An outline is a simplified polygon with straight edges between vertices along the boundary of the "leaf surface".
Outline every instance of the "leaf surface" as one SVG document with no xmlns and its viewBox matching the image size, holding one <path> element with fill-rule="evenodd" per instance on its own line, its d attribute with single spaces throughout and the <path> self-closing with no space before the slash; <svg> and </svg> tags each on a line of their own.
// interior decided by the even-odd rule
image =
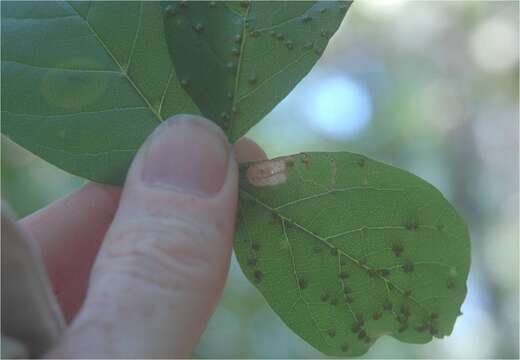
<svg viewBox="0 0 520 360">
<path fill-rule="evenodd" d="M 235 244 L 235 251 L 245 275 L 258 288 L 272 308 L 292 330 L 323 353 L 335 356 L 357 356 L 365 353 L 378 337 L 387 334 L 405 342 L 424 343 L 451 333 L 466 293 L 466 283 L 470 261 L 470 245 L 468 232 L 463 221 L 439 191 L 423 180 L 403 170 L 355 154 L 342 153 L 309 153 L 243 166 L 241 172 L 239 224 Z"/>
<path fill-rule="evenodd" d="M 164 27 L 158 2 L 2 2 L 2 132 L 9 138 L 53 164 L 71 173 L 100 182 L 122 183 L 128 167 L 136 151 L 150 132 L 165 118 L 176 113 L 198 113 L 197 108 L 180 86 L 173 68 L 164 38 Z"/>
<path fill-rule="evenodd" d="M 220 1 L 182 2 L 162 2 L 164 13 L 166 36 L 176 71 L 183 84 L 203 114 L 225 128 L 232 141 L 236 140 L 274 108 L 310 70 L 322 54 L 331 36 L 335 33 L 348 9 L 350 2 L 338 1 L 276 1 L 228 2 Z"/>
</svg>

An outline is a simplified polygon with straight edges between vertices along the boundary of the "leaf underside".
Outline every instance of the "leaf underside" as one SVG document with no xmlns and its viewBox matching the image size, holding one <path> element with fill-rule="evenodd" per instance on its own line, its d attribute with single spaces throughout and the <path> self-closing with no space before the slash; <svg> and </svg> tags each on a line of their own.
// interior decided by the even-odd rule
<svg viewBox="0 0 520 360">
<path fill-rule="evenodd" d="M 330 38 L 336 31 L 350 6 L 350 2 L 340 1 L 249 1 L 235 2 L 213 1 L 189 2 L 167 1 L 162 3 L 167 41 L 177 73 L 185 89 L 192 97 L 203 114 L 226 130 L 231 141 L 235 141 L 260 120 L 280 101 L 284 98 L 309 71 L 322 54 Z"/>
<path fill-rule="evenodd" d="M 2 6 L 2 113 L 2 132 L 11 139 L 51 163 L 71 173 L 99 182 L 120 184 L 135 153 L 149 133 L 165 118 L 176 113 L 198 113 L 198 109 L 181 87 L 175 74 L 164 38 L 164 30 L 159 2 L 13 2 L 3 1 Z"/>
<path fill-rule="evenodd" d="M 152 130 L 166 117 L 181 113 L 203 114 L 225 128 L 231 140 L 236 140 L 264 116 L 306 75 L 320 56 L 348 10 L 350 2 L 165 2 L 161 8 L 158 2 L 3 2 L 2 7 L 2 68 L 1 73 L 2 131 L 6 136 L 51 163 L 71 173 L 99 182 L 121 184 L 137 149 Z M 451 332 L 466 293 L 466 281 L 469 268 L 469 237 L 462 219 L 435 188 L 412 174 L 358 155 L 346 153 L 305 153 L 268 162 L 244 165 L 241 170 L 239 224 L 234 248 L 243 271 L 290 328 L 319 350 L 328 355 L 362 355 L 379 336 L 387 334 L 405 342 L 423 343 Z"/>
<path fill-rule="evenodd" d="M 306 153 L 263 163 L 263 170 L 254 169 L 255 164 L 241 167 L 239 223 L 235 243 L 235 251 L 240 264 L 247 277 L 260 291 L 274 310 L 291 329 L 321 352 L 335 356 L 357 356 L 365 353 L 379 336 L 386 334 L 405 342 L 422 343 L 450 334 L 466 293 L 466 282 L 470 261 L 470 242 L 465 224 L 453 208 L 433 186 L 406 171 L 351 153 Z"/>
</svg>

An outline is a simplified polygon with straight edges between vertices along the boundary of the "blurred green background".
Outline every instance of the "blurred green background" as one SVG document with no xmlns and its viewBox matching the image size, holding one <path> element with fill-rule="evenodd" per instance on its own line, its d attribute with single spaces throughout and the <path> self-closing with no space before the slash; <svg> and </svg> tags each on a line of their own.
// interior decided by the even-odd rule
<svg viewBox="0 0 520 360">
<path fill-rule="evenodd" d="M 437 1 L 411 1 L 356 1 L 319 63 L 293 92 L 248 134 L 272 156 L 312 150 L 345 150 L 359 153 L 406 169 L 424 178 L 440 189 L 468 222 L 472 239 L 472 259 L 468 295 L 451 336 L 425 345 L 402 344 L 388 337 L 379 339 L 365 357 L 508 358 L 518 358 L 519 354 L 519 120 L 519 2 Z M 319 353 L 293 334 L 269 308 L 259 293 L 247 282 L 234 259 L 223 298 L 195 352 L 195 357 L 260 357 L 264 358 L 323 357 Z M 85 182 L 46 163 L 2 137 L 2 196 L 22 217 L 73 191 Z"/>
</svg>

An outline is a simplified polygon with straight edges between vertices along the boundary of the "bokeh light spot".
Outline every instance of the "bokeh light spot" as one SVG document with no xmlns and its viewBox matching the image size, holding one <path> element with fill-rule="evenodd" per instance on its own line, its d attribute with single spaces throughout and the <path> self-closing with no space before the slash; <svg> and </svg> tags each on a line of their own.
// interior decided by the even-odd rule
<svg viewBox="0 0 520 360">
<path fill-rule="evenodd" d="M 365 87 L 345 76 L 335 76 L 333 77 L 325 77 L 318 81 L 316 85 L 310 90 L 313 94 L 309 94 L 308 99 L 304 104 L 309 117 L 310 124 L 315 127 L 333 137 L 344 138 L 357 134 L 369 124 L 372 113 L 372 107 L 370 94 Z"/>
<path fill-rule="evenodd" d="M 470 50 L 473 58 L 477 65 L 483 69 L 490 72 L 499 72 L 507 70 L 518 61 L 519 43 L 518 34 L 513 23 L 508 20 L 495 17 L 482 22 L 473 33 L 470 39 Z"/>
</svg>

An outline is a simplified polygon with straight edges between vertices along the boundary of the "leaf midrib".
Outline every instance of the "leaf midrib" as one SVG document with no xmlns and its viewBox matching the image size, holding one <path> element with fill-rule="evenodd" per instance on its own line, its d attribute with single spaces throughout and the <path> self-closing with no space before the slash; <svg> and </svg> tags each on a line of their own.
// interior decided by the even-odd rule
<svg viewBox="0 0 520 360">
<path fill-rule="evenodd" d="M 277 209 L 270 206 L 258 199 L 253 195 L 249 193 L 241 187 L 239 190 L 240 193 L 245 195 L 249 198 L 254 201 L 259 205 L 263 207 L 267 210 L 275 214 L 280 217 L 283 221 L 287 222 L 295 226 L 299 229 L 316 239 L 322 242 L 330 248 L 336 250 L 340 254 L 346 257 L 357 266 L 364 271 L 366 269 L 360 264 L 359 260 L 329 242 L 324 238 L 306 228 L 300 224 L 289 218 L 280 213 Z M 400 294 L 404 297 L 406 297 L 402 288 L 390 280 L 385 278 L 378 274 L 375 275 L 384 282 L 387 287 L 389 282 L 394 288 L 398 290 Z M 422 310 L 427 314 L 429 313 L 428 309 L 427 309 L 416 299 L 412 296 L 406 298 L 411 300 Z"/>
<path fill-rule="evenodd" d="M 235 78 L 235 82 L 233 92 L 233 97 L 232 106 L 235 107 L 237 106 L 237 96 L 240 80 L 243 57 L 247 37 L 246 24 L 247 18 L 248 20 L 250 10 L 253 5 L 250 3 L 243 17 L 242 22 L 242 31 L 241 35 L 242 39 L 240 48 L 239 52 L 239 56 L 237 60 L 237 72 Z M 240 100 L 238 98 L 238 103 Z M 231 108 L 230 111 L 231 113 Z"/>
<path fill-rule="evenodd" d="M 85 18 L 72 6 L 70 5 L 70 1 L 67 1 L 69 6 L 85 23 L 90 31 L 96 38 L 100 44 L 118 67 L 120 69 L 120 73 L 123 75 L 146 104 L 148 108 L 155 116 L 156 120 L 160 123 L 164 120 L 157 111 L 151 104 L 131 78 L 123 67 L 113 54 L 99 35 L 90 24 L 88 20 L 88 16 L 93 6 L 92 3 L 89 9 L 87 15 Z M 139 32 L 139 27 L 136 31 L 135 38 L 133 42 L 135 42 Z M 139 21 L 141 24 L 142 18 L 142 10 L 139 16 Z M 131 52 L 128 62 L 130 66 L 130 62 L 133 51 Z M 141 1 L 141 10 L 143 5 Z"/>
</svg>

